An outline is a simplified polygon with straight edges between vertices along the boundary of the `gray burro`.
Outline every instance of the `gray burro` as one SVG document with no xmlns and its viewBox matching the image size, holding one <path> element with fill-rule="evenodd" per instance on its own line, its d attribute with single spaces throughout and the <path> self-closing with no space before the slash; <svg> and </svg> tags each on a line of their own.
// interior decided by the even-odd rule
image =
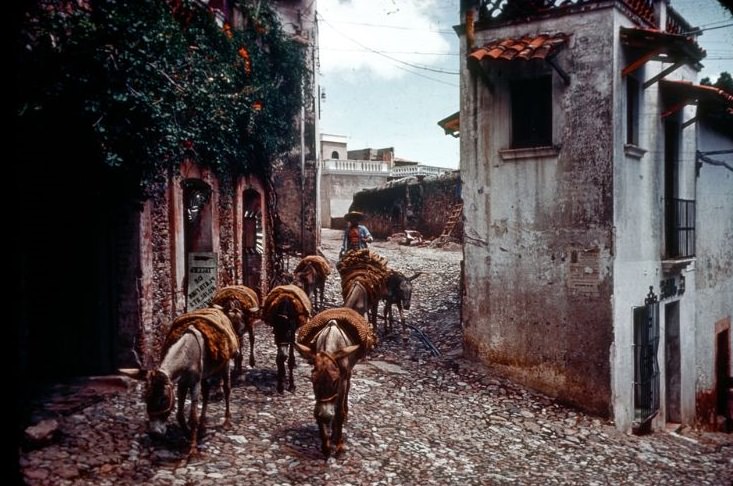
<svg viewBox="0 0 733 486">
<path fill-rule="evenodd" d="M 413 332 L 404 344 L 398 331 L 384 337 L 380 321 L 378 345 L 353 369 L 349 399 L 349 415 L 344 427 L 346 449 L 341 456 L 325 458 L 313 414 L 314 397 L 310 379 L 311 366 L 299 356 L 295 372 L 296 390 L 279 394 L 276 389 L 276 350 L 269 327 L 256 325 L 255 368 L 245 366 L 242 376 L 234 384 L 231 397 L 231 427 L 223 429 L 224 402 L 216 399 L 209 404 L 207 433 L 199 442 L 200 455 L 186 463 L 186 437 L 172 424 L 165 438 L 153 440 L 146 431 L 146 416 L 141 384 L 125 378 L 95 379 L 74 389 L 50 395 L 34 416 L 58 421 L 58 429 L 47 440 L 25 444 L 20 455 L 20 470 L 28 485 L 108 485 L 149 484 L 172 485 L 325 485 L 388 484 L 411 485 L 576 484 L 581 485 L 634 484 L 730 485 L 733 480 L 733 435 L 696 432 L 690 428 L 641 436 L 619 433 L 608 420 L 581 413 L 501 378 L 482 365 L 463 358 L 458 299 L 460 248 L 405 247 L 392 242 L 374 242 L 371 247 L 407 276 L 422 271 L 424 276 L 415 281 L 407 322 L 419 328 L 441 352 L 436 357 Z M 335 269 L 342 232 L 323 230 L 323 251 Z M 325 307 L 342 305 L 339 275 L 334 269 L 327 281 Z"/>
</svg>

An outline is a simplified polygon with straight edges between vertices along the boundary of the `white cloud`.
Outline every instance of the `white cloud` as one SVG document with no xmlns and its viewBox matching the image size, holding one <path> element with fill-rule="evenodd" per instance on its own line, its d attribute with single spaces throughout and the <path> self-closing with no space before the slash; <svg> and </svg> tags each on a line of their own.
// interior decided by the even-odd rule
<svg viewBox="0 0 733 486">
<path fill-rule="evenodd" d="M 394 80 L 407 74 L 404 69 L 416 69 L 371 51 L 378 51 L 397 60 L 423 66 L 435 66 L 444 60 L 446 56 L 434 55 L 414 55 L 409 52 L 448 53 L 450 46 L 444 34 L 438 33 L 438 24 L 431 19 L 430 15 L 437 3 L 429 0 L 318 0 L 318 11 L 321 17 L 319 22 L 320 64 L 322 73 L 368 71 L 381 78 Z"/>
</svg>

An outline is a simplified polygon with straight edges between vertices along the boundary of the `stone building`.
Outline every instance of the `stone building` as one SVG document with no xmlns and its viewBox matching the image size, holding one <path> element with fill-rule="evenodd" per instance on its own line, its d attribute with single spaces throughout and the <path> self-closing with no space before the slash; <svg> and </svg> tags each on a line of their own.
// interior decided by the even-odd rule
<svg viewBox="0 0 733 486">
<path fill-rule="evenodd" d="M 730 111 L 733 99 L 721 91 L 694 85 L 705 53 L 689 33 L 693 30 L 666 1 L 579 0 L 566 2 L 464 2 L 461 25 L 456 28 L 461 40 L 461 84 L 460 109 L 462 196 L 464 204 L 464 264 L 462 312 L 466 353 L 489 363 L 515 379 L 566 402 L 614 419 L 618 429 L 644 431 L 674 423 L 711 425 L 722 411 L 730 369 L 730 320 L 733 313 L 733 245 L 733 174 L 728 166 L 707 164 L 696 156 L 697 150 L 731 150 L 731 135 L 712 135 L 694 104 L 703 99 Z"/>
<path fill-rule="evenodd" d="M 101 165 L 93 142 L 64 118 L 48 121 L 48 125 L 30 127 L 29 136 L 44 134 L 45 143 L 33 144 L 21 137 L 17 151 L 17 178 L 32 187 L 20 199 L 23 209 L 17 229 L 18 255 L 20 281 L 17 316 L 19 373 L 29 378 L 29 383 L 66 377 L 114 372 L 115 368 L 154 364 L 159 358 L 159 348 L 169 322 L 181 312 L 207 304 L 215 287 L 240 283 L 256 289 L 262 298 L 286 269 L 287 253 L 314 253 L 320 243 L 320 226 L 317 221 L 317 95 L 318 91 L 316 2 L 308 0 L 270 2 L 287 35 L 302 45 L 307 60 L 303 114 L 293 121 L 298 133 L 295 144 L 282 158 L 268 161 L 267 171 L 254 166 L 247 174 L 217 173 L 187 158 L 145 190 L 150 196 L 141 202 L 120 190 L 123 185 L 117 172 Z M 233 1 L 204 2 L 223 27 L 226 22 L 236 29 L 243 17 Z M 76 161 L 72 164 L 58 164 L 54 158 Z"/>
<path fill-rule="evenodd" d="M 374 238 L 386 238 L 394 234 L 410 230 L 418 231 L 426 239 L 433 239 L 443 234 L 452 215 L 456 224 L 449 228 L 450 236 L 460 239 L 462 234 L 461 207 L 461 183 L 458 171 L 441 175 L 427 177 L 423 175 L 395 179 L 375 188 L 365 189 L 356 193 L 353 199 L 352 207 L 357 208 L 367 215 L 367 225 Z"/>
</svg>

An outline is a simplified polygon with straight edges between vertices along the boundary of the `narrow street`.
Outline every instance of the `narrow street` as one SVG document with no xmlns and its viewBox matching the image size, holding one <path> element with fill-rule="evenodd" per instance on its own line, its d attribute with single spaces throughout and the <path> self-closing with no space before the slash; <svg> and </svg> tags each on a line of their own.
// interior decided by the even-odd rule
<svg viewBox="0 0 733 486">
<path fill-rule="evenodd" d="M 256 366 L 247 370 L 232 391 L 232 428 L 223 430 L 224 400 L 211 402 L 208 414 L 209 430 L 200 447 L 202 454 L 187 464 L 181 462 L 186 444 L 170 418 L 168 440 L 158 442 L 148 438 L 141 384 L 125 378 L 110 382 L 123 384 L 110 393 L 87 394 L 88 402 L 66 407 L 50 398 L 36 416 L 57 418 L 61 434 L 51 445 L 21 451 L 20 468 L 28 485 L 210 484 L 334 484 L 632 484 L 729 485 L 733 479 L 733 435 L 703 434 L 687 429 L 638 437 L 618 433 L 610 422 L 557 404 L 554 400 L 519 387 L 491 373 L 485 366 L 463 359 L 458 299 L 460 248 L 407 247 L 380 241 L 371 246 L 404 274 L 425 273 L 415 280 L 409 321 L 421 329 L 442 354 L 435 357 L 414 334 L 406 347 L 396 333 L 382 340 L 372 354 L 355 368 L 350 397 L 350 416 L 345 428 L 347 452 L 340 458 L 325 460 L 320 451 L 320 442 L 313 414 L 313 395 L 308 364 L 298 356 L 295 393 L 278 394 L 275 390 L 275 348 L 268 326 L 257 327 Z M 342 234 L 337 230 L 323 230 L 323 253 L 335 264 Z M 326 294 L 328 307 L 340 304 L 340 283 L 334 266 Z"/>
</svg>

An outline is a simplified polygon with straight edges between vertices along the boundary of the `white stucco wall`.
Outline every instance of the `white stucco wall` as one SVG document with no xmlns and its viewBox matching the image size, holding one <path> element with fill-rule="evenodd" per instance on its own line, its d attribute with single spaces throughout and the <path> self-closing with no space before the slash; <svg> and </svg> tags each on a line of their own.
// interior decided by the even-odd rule
<svg viewBox="0 0 733 486">
<path fill-rule="evenodd" d="M 696 124 L 681 129 L 677 198 L 697 200 L 697 254 L 683 263 L 665 260 L 665 145 L 662 96 L 659 82 L 643 89 L 640 102 L 639 141 L 634 151 L 626 147 L 626 86 L 621 71 L 641 54 L 620 45 L 620 27 L 635 25 L 611 3 L 577 14 L 475 32 L 477 47 L 491 40 L 530 34 L 563 32 L 571 35 L 568 45 L 555 59 L 572 78 L 567 87 L 553 71 L 553 140 L 559 151 L 517 160 L 502 157 L 501 151 L 510 147 L 511 113 L 509 86 L 517 71 L 514 65 L 493 65 L 488 73 L 492 87 L 467 70 L 465 37 L 461 37 L 461 167 L 464 207 L 464 275 L 463 326 L 467 352 L 502 369 L 517 380 L 592 410 L 601 411 L 604 399 L 619 430 L 631 431 L 634 417 L 633 308 L 642 306 L 650 288 L 660 297 L 663 279 L 685 284 L 685 291 L 661 298 L 659 332 L 660 410 L 652 425 L 658 429 L 669 419 L 666 405 L 668 304 L 679 303 L 679 403 L 675 403 L 684 424 L 695 422 L 696 390 L 709 389 L 713 380 L 715 325 L 733 313 L 733 174 L 722 167 L 704 167 L 701 177 L 695 177 Z M 573 251 L 595 251 L 596 292 L 581 300 L 570 284 L 572 269 L 567 260 Z M 670 65 L 650 60 L 636 75 L 643 84 Z M 669 80 L 697 82 L 697 70 L 685 65 L 665 77 Z M 696 107 L 688 106 L 674 116 L 681 123 L 696 117 Z M 702 138 L 702 145 L 731 147 L 730 139 Z M 525 73 L 547 67 L 522 67 Z"/>
<path fill-rule="evenodd" d="M 644 298 L 652 287 L 656 295 L 660 296 L 660 280 L 680 275 L 680 270 L 665 275 L 663 271 L 665 198 L 664 189 L 665 149 L 662 99 L 658 82 L 642 90 L 639 121 L 639 148 L 646 152 L 639 158 L 625 148 L 626 136 L 626 86 L 621 74 L 624 67 L 636 59 L 640 52 L 623 48 L 619 41 L 620 28 L 634 26 L 623 13 L 615 11 L 614 109 L 617 114 L 614 129 L 614 212 L 615 256 L 613 266 L 613 303 L 614 343 L 612 355 L 614 419 L 618 428 L 629 431 L 632 425 L 634 409 L 633 396 L 634 361 L 633 356 L 633 307 L 644 306 Z M 680 404 L 683 422 L 690 423 L 694 421 L 695 305 L 694 262 L 681 272 L 686 277 L 686 292 L 681 296 L 664 299 L 660 304 L 660 339 L 657 358 L 660 371 L 660 412 L 652 426 L 659 427 L 666 422 L 665 391 L 666 368 L 665 345 L 666 322 L 665 305 L 679 299 L 680 311 L 681 391 Z M 688 127 L 682 131 L 680 154 L 681 161 L 678 197 L 695 200 L 694 156 L 696 144 L 694 127 Z M 661 71 L 669 65 L 651 60 L 635 73 L 641 84 Z M 695 81 L 698 73 L 688 65 L 668 74 L 665 79 Z M 694 117 L 694 107 L 686 107 L 678 116 L 681 122 Z"/>
<path fill-rule="evenodd" d="M 710 393 L 715 387 L 715 356 L 716 322 L 719 328 L 727 319 L 729 323 L 733 315 L 733 171 L 725 167 L 703 163 L 700 168 L 697 186 L 697 222 L 696 241 L 698 277 L 696 281 L 697 292 L 696 321 L 697 328 L 696 345 L 697 362 L 696 367 L 697 392 L 701 394 Z M 714 130 L 704 121 L 698 124 L 699 148 L 701 152 L 724 150 L 733 150 L 733 134 L 725 134 Z M 709 155 L 711 159 L 725 162 L 733 168 L 733 153 Z M 729 339 L 733 338 L 733 328 L 728 333 Z M 733 353 L 733 340 L 728 347 Z M 733 366 L 728 374 L 733 377 Z"/>
<path fill-rule="evenodd" d="M 611 103 L 613 39 L 613 15 L 610 6 L 577 15 L 570 15 L 475 32 L 477 47 L 495 39 L 543 33 L 570 33 L 568 44 L 554 59 L 572 78 L 568 86 L 548 64 L 497 63 L 489 68 L 491 88 L 467 70 L 465 40 L 461 41 L 463 72 L 461 83 L 461 169 L 464 206 L 464 339 L 468 353 L 502 369 L 513 378 L 560 399 L 606 415 L 610 409 L 610 346 L 612 335 L 610 271 L 612 254 L 611 208 L 612 186 L 612 111 Z M 557 149 L 513 160 L 506 151 L 511 145 L 511 109 L 509 91 L 512 79 L 534 74 L 551 74 L 553 82 L 553 143 Z M 577 283 L 577 258 L 590 260 L 583 270 L 591 288 L 582 291 Z"/>
</svg>

